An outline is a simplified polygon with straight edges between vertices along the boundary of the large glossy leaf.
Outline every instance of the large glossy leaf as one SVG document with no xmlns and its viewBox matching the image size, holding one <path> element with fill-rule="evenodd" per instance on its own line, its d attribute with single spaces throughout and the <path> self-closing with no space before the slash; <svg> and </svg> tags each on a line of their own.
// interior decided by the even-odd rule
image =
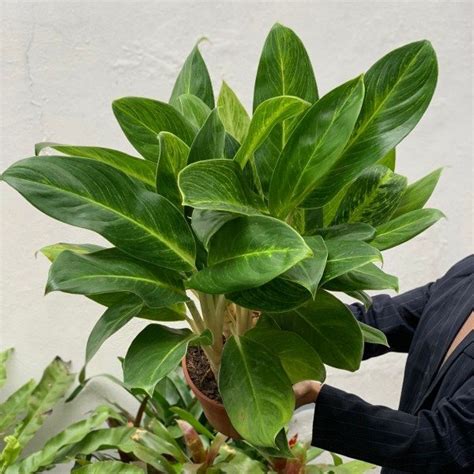
<svg viewBox="0 0 474 474">
<path fill-rule="evenodd" d="M 278 160 L 271 179 L 269 195 L 269 206 L 272 213 L 277 216 L 284 217 L 307 197 L 318 181 L 329 170 L 341 153 L 350 137 L 359 114 L 364 96 L 364 84 L 361 76 L 338 87 L 326 95 L 313 105 L 300 121 L 291 135 Z"/>
<path fill-rule="evenodd" d="M 246 290 L 234 292 L 226 294 L 227 298 L 241 306 L 254 310 L 269 312 L 282 312 L 291 310 L 301 305 L 311 298 L 311 293 L 303 286 L 281 277 L 277 277 L 264 285 Z"/>
<path fill-rule="evenodd" d="M 312 295 L 314 298 L 324 271 L 328 255 L 328 251 L 323 239 L 319 236 L 310 236 L 303 238 L 312 251 L 313 255 L 301 261 L 282 275 L 282 278 L 295 282 L 307 289 Z"/>
<path fill-rule="evenodd" d="M 180 139 L 174 135 L 168 132 L 161 132 L 158 136 L 160 147 L 160 152 L 156 169 L 156 189 L 158 193 L 166 198 L 177 206 L 181 206 L 181 196 L 177 182 L 179 172 L 186 166 L 189 153 L 189 147 Z"/>
<path fill-rule="evenodd" d="M 123 292 L 132 293 L 140 297 L 147 306 L 154 308 L 164 307 L 188 300 L 184 291 L 182 282 L 178 275 L 165 269 L 132 258 L 115 249 L 108 249 L 90 254 L 78 254 L 68 251 L 62 252 L 53 263 L 50 269 L 46 290 L 47 292 L 58 291 L 75 294 L 94 295 L 113 292 L 118 293 Z"/>
<path fill-rule="evenodd" d="M 269 352 L 266 347 L 245 336 L 234 336 L 225 343 L 222 359 L 222 363 L 219 375 L 219 388 L 225 406 L 234 427 L 247 441 L 258 446 L 275 447 L 275 439 L 278 433 L 290 420 L 294 409 L 294 398 L 291 382 L 285 374 L 278 357 Z"/>
<path fill-rule="evenodd" d="M 13 348 L 10 348 L 1 352 L 0 353 L 0 388 L 2 388 L 6 381 L 6 368 L 7 362 L 13 352 Z"/>
<path fill-rule="evenodd" d="M 318 180 L 313 192 L 305 202 L 305 207 L 319 207 L 330 201 L 344 186 L 355 178 L 367 167 L 377 162 L 391 150 L 415 127 L 428 106 L 434 91 L 437 79 L 437 63 L 434 51 L 430 43 L 425 40 L 406 45 L 391 52 L 375 63 L 365 75 L 365 99 L 353 134 L 343 154 L 322 179 Z"/>
<path fill-rule="evenodd" d="M 41 380 L 31 393 L 29 398 L 28 407 L 26 415 L 14 431 L 14 436 L 18 441 L 22 448 L 27 444 L 38 430 L 43 424 L 45 419 L 50 413 L 55 404 L 63 397 L 71 385 L 74 379 L 74 375 L 69 372 L 69 365 L 58 357 L 45 368 Z"/>
<path fill-rule="evenodd" d="M 232 292 L 259 286 L 269 281 L 290 268 L 305 257 L 309 256 L 313 253 L 299 234 L 286 224 L 273 218 L 261 216 L 238 217 L 224 224 L 210 241 L 207 267 L 192 275 L 187 282 L 187 287 L 213 294 Z"/>
<path fill-rule="evenodd" d="M 442 212 L 436 209 L 420 209 L 409 212 L 398 217 L 377 227 L 375 238 L 371 241 L 371 245 L 380 250 L 388 249 L 404 243 L 422 232 L 434 224 L 439 220 L 445 216 Z"/>
<path fill-rule="evenodd" d="M 141 331 L 133 341 L 128 350 L 123 364 L 124 382 L 129 388 L 145 390 L 151 397 L 157 383 L 177 366 L 186 353 L 189 342 L 198 343 L 200 337 L 186 329 L 174 329 L 156 324 L 151 324 Z M 209 335 L 202 335 L 202 342 L 209 343 Z"/>
<path fill-rule="evenodd" d="M 47 147 L 69 156 L 80 157 L 95 160 L 104 163 L 117 169 L 141 181 L 151 188 L 154 188 L 155 176 L 155 165 L 150 162 L 127 154 L 117 150 L 100 147 L 65 145 L 46 142 L 35 144 L 35 152 L 38 156 L 40 151 Z"/>
<path fill-rule="evenodd" d="M 375 229 L 368 224 L 362 223 L 346 223 L 319 229 L 315 229 L 315 233 L 322 236 L 326 240 L 347 240 L 352 241 L 356 240 L 369 241 L 375 236 Z"/>
<path fill-rule="evenodd" d="M 346 195 L 342 200 L 336 213 L 333 224 L 352 223 L 365 223 L 374 226 L 378 225 L 389 220 L 391 216 L 397 207 L 406 188 L 406 178 L 394 173 L 389 169 L 381 165 L 375 165 L 364 170 L 356 180 L 348 187 Z"/>
<path fill-rule="evenodd" d="M 209 108 L 214 108 L 214 98 L 212 85 L 208 70 L 197 45 L 196 45 L 186 59 L 178 76 L 171 95 L 170 102 L 174 104 L 177 98 L 183 94 L 191 94 L 196 96 L 202 100 Z"/>
<path fill-rule="evenodd" d="M 254 92 L 254 110 L 263 102 L 270 98 L 283 95 L 289 95 L 301 98 L 308 102 L 313 103 L 318 99 L 318 94 L 316 82 L 310 60 L 303 44 L 296 34 L 288 28 L 278 23 L 273 26 L 267 37 L 260 58 Z"/>
<path fill-rule="evenodd" d="M 212 237 L 225 223 L 238 217 L 238 214 L 232 214 L 228 212 L 208 210 L 194 209 L 192 215 L 191 226 L 199 240 L 203 245 L 205 249 L 208 249 L 209 242 Z"/>
<path fill-rule="evenodd" d="M 173 104 L 178 111 L 191 123 L 199 130 L 203 125 L 211 111 L 211 109 L 200 99 L 194 95 L 190 94 L 183 94 L 176 99 Z"/>
<path fill-rule="evenodd" d="M 96 231 L 112 243 L 126 252 L 144 260 L 150 261 L 158 265 L 178 270 L 189 270 L 194 267 L 195 245 L 191 230 L 180 211 L 165 198 L 146 190 L 141 183 L 104 164 L 78 158 L 65 159 L 62 157 L 46 156 L 40 159 L 30 158 L 17 162 L 3 173 L 2 178 L 42 212 L 63 222 Z"/>
<path fill-rule="evenodd" d="M 167 131 L 177 136 L 187 144 L 190 145 L 195 135 L 196 131 L 193 125 L 184 118 L 175 108 L 168 104 L 151 99 L 135 97 L 126 97 L 114 101 L 112 107 L 116 118 L 129 141 L 142 156 L 146 159 L 156 162 L 159 156 L 159 149 L 158 134 L 163 131 Z"/>
<path fill-rule="evenodd" d="M 388 274 L 372 263 L 370 263 L 343 274 L 327 282 L 324 286 L 327 289 L 331 291 L 351 291 L 393 289 L 398 291 L 398 277 Z"/>
<path fill-rule="evenodd" d="M 127 463 L 123 463 L 119 461 L 101 461 L 88 464 L 71 471 L 74 474 L 143 474 L 143 469 L 135 465 Z"/>
<path fill-rule="evenodd" d="M 248 186 L 241 168 L 235 161 L 226 159 L 216 159 L 190 164 L 181 171 L 178 178 L 179 187 L 183 197 L 183 204 L 199 209 L 204 209 L 230 212 L 247 215 L 259 214 L 265 211 L 265 206 L 262 200 Z"/>
<path fill-rule="evenodd" d="M 432 194 L 437 184 L 443 168 L 439 168 L 426 176 L 408 186 L 403 195 L 400 202 L 393 215 L 394 218 L 412 211 L 423 208 L 426 203 Z"/>
<path fill-rule="evenodd" d="M 324 365 L 315 349 L 296 333 L 292 332 L 268 328 L 255 328 L 245 333 L 245 336 L 264 346 L 269 351 L 279 358 L 285 372 L 293 384 L 303 380 L 317 380 L 323 382 L 325 379 L 326 373 Z"/>
<path fill-rule="evenodd" d="M 307 109 L 310 105 L 309 103 L 296 97 L 288 96 L 282 96 L 269 99 L 259 105 L 255 111 L 250 123 L 246 137 L 234 158 L 240 165 L 243 168 L 255 151 L 259 148 L 275 126 L 290 118 L 299 115 Z"/>
<path fill-rule="evenodd" d="M 85 362 L 88 363 L 97 352 L 105 341 L 123 327 L 133 318 L 139 315 L 143 307 L 143 300 L 137 296 L 126 296 L 123 300 L 107 309 L 94 326 L 88 338 L 86 346 L 86 353 Z"/>
<path fill-rule="evenodd" d="M 309 301 L 304 305 L 286 313 L 265 314 L 259 323 L 259 327 L 275 327 L 283 330 L 295 332 L 307 342 L 319 355 L 324 363 L 339 368 L 354 371 L 358 369 L 361 361 L 363 348 L 363 340 L 362 333 L 357 321 L 345 304 L 329 293 L 323 290 L 319 290 L 314 301 Z"/>
<path fill-rule="evenodd" d="M 28 408 L 28 404 L 30 396 L 36 385 L 35 380 L 30 380 L 10 395 L 4 402 L 0 404 L 0 438 L 2 439 L 6 434 L 15 424 L 17 419 L 25 414 Z"/>
<path fill-rule="evenodd" d="M 364 242 L 360 241 L 330 240 L 325 241 L 328 251 L 328 257 L 325 270 L 321 282 L 322 285 L 335 278 L 348 272 L 356 269 L 372 262 L 382 262 L 382 257 L 379 251 L 372 246 Z"/>
<path fill-rule="evenodd" d="M 201 161 L 224 157 L 225 133 L 224 127 L 219 117 L 218 110 L 214 108 L 209 115 L 201 128 L 196 135 L 190 149 L 188 159 L 189 164 Z"/>
<path fill-rule="evenodd" d="M 250 117 L 242 104 L 234 92 L 225 81 L 223 81 L 217 102 L 220 117 L 225 128 L 225 130 L 241 143 L 247 134 L 250 122 Z"/>
</svg>

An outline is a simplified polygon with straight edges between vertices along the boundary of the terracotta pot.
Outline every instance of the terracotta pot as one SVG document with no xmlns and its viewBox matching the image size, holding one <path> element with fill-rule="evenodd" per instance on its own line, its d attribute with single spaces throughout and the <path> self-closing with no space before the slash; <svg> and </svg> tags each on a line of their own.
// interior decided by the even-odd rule
<svg viewBox="0 0 474 474">
<path fill-rule="evenodd" d="M 224 406 L 220 403 L 208 397 L 199 390 L 193 382 L 189 374 L 186 361 L 186 355 L 182 360 L 182 369 L 187 383 L 196 397 L 198 399 L 209 422 L 216 430 L 234 439 L 241 439 L 241 437 L 232 425 Z"/>
</svg>

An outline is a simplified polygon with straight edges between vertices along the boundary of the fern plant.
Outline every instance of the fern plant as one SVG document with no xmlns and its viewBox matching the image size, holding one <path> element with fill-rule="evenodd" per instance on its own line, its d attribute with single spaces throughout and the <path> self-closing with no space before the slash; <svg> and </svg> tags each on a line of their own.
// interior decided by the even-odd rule
<svg viewBox="0 0 474 474">
<path fill-rule="evenodd" d="M 275 447 L 294 409 L 292 384 L 304 379 L 325 379 L 325 364 L 354 372 L 360 365 L 364 341 L 386 343 L 381 333 L 359 323 L 334 293 L 343 292 L 370 304 L 366 290 L 397 289 L 397 279 L 380 269 L 381 251 L 406 242 L 439 220 L 442 215 L 439 210 L 423 208 L 438 180 L 439 170 L 412 184 L 394 171 L 396 145 L 416 126 L 432 98 L 437 78 L 437 60 L 430 42 L 420 41 L 399 47 L 376 62 L 364 75 L 351 79 L 320 97 L 310 60 L 301 41 L 293 31 L 279 24 L 272 28 L 263 47 L 255 83 L 253 110 L 251 117 L 227 83 L 223 83 L 216 102 L 205 62 L 196 46 L 185 61 L 168 102 L 130 96 L 113 102 L 116 120 L 140 157 L 107 148 L 43 143 L 36 146 L 36 155 L 9 166 L 1 178 L 41 211 L 65 223 L 95 231 L 112 244 L 111 249 L 87 244 L 55 244 L 42 250 L 52 262 L 46 289 L 84 295 L 107 307 L 93 329 L 86 347 L 86 364 L 106 339 L 135 317 L 153 320 L 133 341 L 124 358 L 124 382 L 131 388 L 152 394 L 156 384 L 180 362 L 190 344 L 201 346 L 219 383 L 220 394 L 233 425 L 243 437 L 258 446 Z M 190 329 L 169 328 L 169 321 L 184 321 Z M 54 150 L 55 155 L 41 155 L 43 149 Z"/>
</svg>

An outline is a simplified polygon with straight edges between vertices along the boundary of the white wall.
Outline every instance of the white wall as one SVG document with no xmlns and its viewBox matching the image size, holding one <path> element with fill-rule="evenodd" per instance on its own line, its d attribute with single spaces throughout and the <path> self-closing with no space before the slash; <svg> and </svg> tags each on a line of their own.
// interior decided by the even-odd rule
<svg viewBox="0 0 474 474">
<path fill-rule="evenodd" d="M 20 158 L 32 155 L 34 143 L 47 140 L 73 144 L 100 145 L 132 151 L 111 114 L 110 102 L 117 97 L 132 95 L 168 99 L 177 70 L 197 39 L 205 35 L 209 40 L 201 45 L 217 89 L 224 78 L 250 107 L 253 83 L 261 47 L 271 25 L 277 20 L 293 28 L 303 40 L 312 59 L 322 93 L 365 70 L 383 54 L 400 45 L 423 38 L 431 40 L 438 54 L 440 77 L 434 100 L 418 127 L 398 149 L 398 170 L 414 180 L 443 165 L 445 169 L 438 188 L 429 205 L 442 209 L 449 217 L 410 243 L 385 253 L 385 269 L 399 276 L 402 291 L 436 278 L 472 249 L 472 10 L 470 2 L 309 1 L 305 2 L 166 2 L 154 1 L 39 2 L 2 1 L 1 170 Z M 29 377 L 38 377 L 44 365 L 57 354 L 73 362 L 73 369 L 80 369 L 86 338 L 102 308 L 82 298 L 60 294 L 42 296 L 48 265 L 43 257 L 34 258 L 34 252 L 46 244 L 62 241 L 79 242 L 99 242 L 93 233 L 64 225 L 42 215 L 11 189 L 2 184 L 1 247 L 1 311 L 0 346 L 15 346 L 17 352 L 10 366 L 9 390 Z M 406 358 L 401 355 L 390 355 L 365 363 L 361 371 L 353 375 L 331 371 L 327 382 L 351 390 L 372 402 L 396 407 Z M 132 324 L 107 342 L 90 367 L 90 373 L 109 372 L 120 373 L 116 357 L 123 354 L 141 323 Z M 42 431 L 43 438 L 92 407 L 101 393 L 111 396 L 117 391 L 104 383 L 98 383 L 67 409 L 59 409 Z"/>
</svg>

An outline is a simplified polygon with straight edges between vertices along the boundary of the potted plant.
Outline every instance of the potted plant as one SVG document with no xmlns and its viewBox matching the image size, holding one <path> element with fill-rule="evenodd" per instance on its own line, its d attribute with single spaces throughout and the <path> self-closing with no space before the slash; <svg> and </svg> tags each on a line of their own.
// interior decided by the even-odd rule
<svg viewBox="0 0 474 474">
<path fill-rule="evenodd" d="M 334 293 L 342 292 L 371 304 L 365 291 L 397 287 L 397 278 L 380 270 L 381 251 L 399 245 L 423 231 L 442 217 L 441 211 L 423 208 L 438 180 L 439 170 L 412 184 L 394 172 L 395 147 L 416 126 L 431 100 L 437 80 L 437 59 L 429 41 L 421 41 L 402 46 L 381 58 L 364 74 L 341 85 L 319 98 L 314 73 L 304 46 L 293 31 L 277 23 L 267 36 L 258 67 L 251 118 L 229 86 L 223 82 L 216 104 L 208 71 L 197 46 L 192 50 L 176 80 L 169 103 L 131 96 L 114 101 L 112 110 L 126 136 L 142 158 L 105 148 L 42 143 L 35 147 L 38 156 L 45 147 L 57 154 L 27 158 L 11 165 L 1 177 L 41 211 L 63 222 L 95 231 L 111 243 L 112 249 L 86 244 L 55 244 L 42 250 L 52 262 L 46 290 L 82 294 L 107 307 L 90 334 L 86 350 L 86 365 L 105 339 L 136 317 L 154 321 L 135 337 L 123 362 L 125 384 L 134 390 L 152 394 L 155 387 L 187 354 L 186 375 L 215 427 L 268 449 L 287 446 L 284 429 L 294 410 L 292 384 L 304 379 L 325 379 L 325 364 L 354 372 L 360 365 L 364 342 L 387 343 L 381 333 L 358 322 Z M 189 328 L 170 327 L 170 321 L 184 321 Z M 215 415 L 215 409 L 229 417 L 231 424 Z"/>
</svg>

